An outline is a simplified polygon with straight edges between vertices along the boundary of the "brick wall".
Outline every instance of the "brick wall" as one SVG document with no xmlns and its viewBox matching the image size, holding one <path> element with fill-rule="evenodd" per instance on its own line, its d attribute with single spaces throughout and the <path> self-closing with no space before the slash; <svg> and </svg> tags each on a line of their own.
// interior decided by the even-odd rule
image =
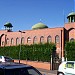
<svg viewBox="0 0 75 75">
<path fill-rule="evenodd" d="M 44 62 L 32 61 L 21 60 L 20 63 L 22 63 L 30 65 L 34 67 L 43 69 L 50 70 L 50 66 L 51 68 L 50 63 L 46 62 Z M 14 60 L 14 62 L 20 62 L 18 60 Z"/>
</svg>

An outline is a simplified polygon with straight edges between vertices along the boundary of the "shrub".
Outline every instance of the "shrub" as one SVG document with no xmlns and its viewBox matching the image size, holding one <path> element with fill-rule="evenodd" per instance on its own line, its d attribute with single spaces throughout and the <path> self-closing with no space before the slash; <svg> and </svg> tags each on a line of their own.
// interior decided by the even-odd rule
<svg viewBox="0 0 75 75">
<path fill-rule="evenodd" d="M 55 44 L 51 43 L 50 44 L 46 43 L 47 44 L 41 44 L 27 45 L 21 45 L 20 59 L 24 60 L 28 59 L 26 60 L 40 61 L 46 62 L 50 62 L 50 58 L 52 57 L 50 57 L 52 53 L 53 52 L 57 49 L 56 48 Z M 0 47 L 0 55 L 3 55 L 12 57 L 14 59 L 19 59 L 19 57 L 20 45 L 16 46 L 12 46 L 8 47 L 10 46 L 4 47 Z"/>
</svg>

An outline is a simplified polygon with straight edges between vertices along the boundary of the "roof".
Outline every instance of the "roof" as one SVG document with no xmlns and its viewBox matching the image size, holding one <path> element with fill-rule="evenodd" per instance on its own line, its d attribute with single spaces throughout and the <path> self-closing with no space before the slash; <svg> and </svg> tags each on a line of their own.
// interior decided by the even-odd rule
<svg viewBox="0 0 75 75">
<path fill-rule="evenodd" d="M 3 26 L 9 27 L 13 27 L 11 23 L 9 22 L 8 22 Z"/>
<path fill-rule="evenodd" d="M 47 28 L 49 27 L 44 24 L 40 22 L 32 26 L 33 31 L 35 29 L 42 29 Z"/>
<path fill-rule="evenodd" d="M 75 12 L 70 12 L 72 13 L 69 13 L 67 17 L 71 16 L 75 16 Z"/>
<path fill-rule="evenodd" d="M 12 62 L 1 62 L 0 64 L 0 68 L 5 69 L 10 69 L 17 68 L 30 67 L 29 65 L 16 63 Z"/>
</svg>

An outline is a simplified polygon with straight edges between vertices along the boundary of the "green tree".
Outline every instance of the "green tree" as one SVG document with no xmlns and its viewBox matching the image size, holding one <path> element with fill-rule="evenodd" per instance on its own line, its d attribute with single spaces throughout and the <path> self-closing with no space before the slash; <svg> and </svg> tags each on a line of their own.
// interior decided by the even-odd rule
<svg viewBox="0 0 75 75">
<path fill-rule="evenodd" d="M 68 60 L 72 60 L 75 61 L 75 41 L 70 41 L 72 42 L 67 42 L 65 45 L 65 56 L 66 56 Z"/>
</svg>

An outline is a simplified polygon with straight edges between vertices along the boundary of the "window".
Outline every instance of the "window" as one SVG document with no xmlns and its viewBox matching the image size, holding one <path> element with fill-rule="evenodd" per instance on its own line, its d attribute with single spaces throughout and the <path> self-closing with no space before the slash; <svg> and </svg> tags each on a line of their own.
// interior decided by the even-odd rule
<svg viewBox="0 0 75 75">
<path fill-rule="evenodd" d="M 11 40 L 11 45 L 15 44 L 14 43 L 13 37 Z"/>
<path fill-rule="evenodd" d="M 33 39 L 33 44 L 37 44 L 37 38 L 36 35 Z"/>
<path fill-rule="evenodd" d="M 74 38 L 71 38 L 70 41 L 73 42 L 74 40 Z"/>
<path fill-rule="evenodd" d="M 6 43 L 8 46 L 9 44 L 9 38 L 7 38 Z"/>
<path fill-rule="evenodd" d="M 50 43 L 51 41 L 51 36 L 48 36 L 47 39 L 47 43 Z"/>
<path fill-rule="evenodd" d="M 29 36 L 27 39 L 27 43 L 30 43 L 31 42 L 31 38 Z"/>
<path fill-rule="evenodd" d="M 16 45 L 19 45 L 19 38 L 17 36 L 16 41 Z"/>
<path fill-rule="evenodd" d="M 3 75 L 42 75 L 39 71 L 31 67 L 24 67 L 26 68 L 22 67 L 24 68 L 17 68 L 5 69 L 4 73 L 6 73 Z"/>
<path fill-rule="evenodd" d="M 4 46 L 4 41 L 2 41 L 2 46 Z"/>
<path fill-rule="evenodd" d="M 2 56 L 0 56 L 0 59 L 2 59 Z"/>
<path fill-rule="evenodd" d="M 21 40 L 21 44 L 24 44 L 24 37 L 22 37 Z"/>
<path fill-rule="evenodd" d="M 29 75 L 40 75 L 42 74 L 38 74 L 40 73 L 36 70 L 32 68 L 28 69 L 27 68 Z"/>
<path fill-rule="evenodd" d="M 12 59 L 12 58 L 4 56 L 5 61 L 10 62 L 14 61 Z"/>
<path fill-rule="evenodd" d="M 74 68 L 74 62 L 67 62 L 66 67 L 69 68 Z"/>
<path fill-rule="evenodd" d="M 59 41 L 59 36 L 57 34 L 55 37 L 55 43 L 59 43 L 60 39 Z"/>
<path fill-rule="evenodd" d="M 44 42 L 44 37 L 42 36 L 41 35 L 40 42 L 41 43 L 43 44 Z"/>
</svg>

